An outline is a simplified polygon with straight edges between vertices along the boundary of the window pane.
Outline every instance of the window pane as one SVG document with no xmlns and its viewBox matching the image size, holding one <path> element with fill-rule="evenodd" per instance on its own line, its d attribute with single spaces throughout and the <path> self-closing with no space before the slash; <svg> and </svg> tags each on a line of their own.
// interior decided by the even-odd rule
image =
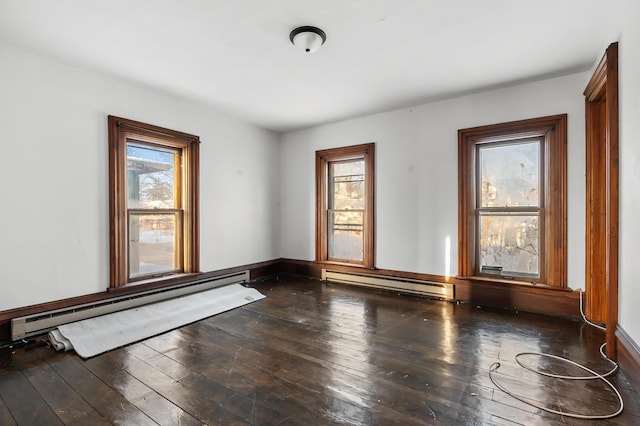
<svg viewBox="0 0 640 426">
<path fill-rule="evenodd" d="M 176 242 L 178 218 L 176 214 L 148 214 L 130 213 L 129 218 L 129 277 L 167 272 L 177 270 L 180 266 L 176 264 Z"/>
<path fill-rule="evenodd" d="M 480 214 L 480 272 L 535 278 L 539 277 L 539 221 L 537 215 Z"/>
<path fill-rule="evenodd" d="M 365 202 L 365 164 L 363 159 L 358 160 L 330 163 L 331 191 L 330 209 L 340 210 L 357 209 L 364 210 Z"/>
<path fill-rule="evenodd" d="M 364 210 L 342 210 L 338 211 L 329 211 L 329 258 L 357 261 L 363 261 L 364 241 L 363 235 L 364 223 Z"/>
<path fill-rule="evenodd" d="M 127 168 L 128 208 L 177 208 L 175 193 L 175 165 L 177 157 L 177 151 L 157 149 L 127 143 Z"/>
<path fill-rule="evenodd" d="M 508 145 L 499 145 L 479 146 L 479 165 L 481 185 L 479 199 L 481 207 L 491 207 L 540 206 L 539 176 L 540 168 L 540 142 L 537 140 L 532 142 L 516 143 Z"/>
</svg>

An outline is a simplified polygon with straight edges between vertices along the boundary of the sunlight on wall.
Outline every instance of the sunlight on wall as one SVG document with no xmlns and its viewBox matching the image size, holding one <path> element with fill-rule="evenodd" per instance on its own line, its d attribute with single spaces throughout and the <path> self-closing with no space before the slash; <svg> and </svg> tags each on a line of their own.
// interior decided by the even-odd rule
<svg viewBox="0 0 640 426">
<path fill-rule="evenodd" d="M 449 235 L 445 239 L 445 258 L 444 256 L 445 264 L 445 277 L 448 279 L 451 275 L 451 239 Z"/>
</svg>

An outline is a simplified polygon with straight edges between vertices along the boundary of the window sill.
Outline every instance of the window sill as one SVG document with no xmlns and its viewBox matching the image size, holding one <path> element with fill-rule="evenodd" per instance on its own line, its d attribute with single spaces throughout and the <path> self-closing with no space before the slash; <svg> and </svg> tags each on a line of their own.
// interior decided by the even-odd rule
<svg viewBox="0 0 640 426">
<path fill-rule="evenodd" d="M 570 292 L 574 290 L 566 287 L 560 287 L 552 285 L 524 281 L 512 279 L 497 278 L 482 276 L 458 276 L 455 278 L 462 280 L 468 281 L 474 283 L 490 284 L 503 285 L 510 285 L 523 287 L 528 288 L 538 288 L 547 290 L 566 291 Z"/>
<path fill-rule="evenodd" d="M 138 292 L 144 290 L 151 290 L 185 283 L 201 275 L 201 273 L 180 273 L 178 274 L 170 275 L 143 280 L 130 282 L 119 287 L 107 289 L 109 293 L 127 293 Z"/>
<path fill-rule="evenodd" d="M 315 261 L 316 264 L 322 265 L 326 265 L 343 266 L 363 269 L 370 270 L 376 270 L 377 268 L 373 266 L 367 266 L 362 264 L 356 263 L 342 262 L 334 261 L 323 260 L 319 261 Z"/>
</svg>

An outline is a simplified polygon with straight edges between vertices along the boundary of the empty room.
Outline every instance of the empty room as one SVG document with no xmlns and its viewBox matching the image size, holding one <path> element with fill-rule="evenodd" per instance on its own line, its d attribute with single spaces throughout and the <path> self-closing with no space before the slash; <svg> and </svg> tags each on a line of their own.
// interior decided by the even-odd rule
<svg viewBox="0 0 640 426">
<path fill-rule="evenodd" d="M 634 0 L 320 0 L 132 0 L 0 0 L 0 133 L 4 150 L 0 179 L 0 425 L 344 425 L 640 425 L 640 280 L 634 266 L 640 257 L 640 4 Z"/>
</svg>

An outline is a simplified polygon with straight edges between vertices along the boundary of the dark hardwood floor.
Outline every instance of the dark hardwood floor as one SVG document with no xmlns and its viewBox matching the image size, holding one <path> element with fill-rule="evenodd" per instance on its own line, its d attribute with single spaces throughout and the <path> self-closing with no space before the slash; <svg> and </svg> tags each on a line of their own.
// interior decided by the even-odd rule
<svg viewBox="0 0 640 426">
<path fill-rule="evenodd" d="M 538 315 L 495 310 L 304 279 L 287 277 L 250 285 L 267 295 L 266 299 L 84 361 L 72 352 L 57 353 L 42 340 L 0 351 L 0 425 L 55 425 L 143 424 L 184 425 L 210 424 L 299 425 L 354 424 L 359 425 L 394 425 L 557 424 L 640 425 L 640 402 L 621 372 L 611 379 L 623 395 L 626 409 L 619 417 L 593 422 L 550 414 L 517 401 L 497 389 L 489 379 L 488 369 L 495 360 L 502 364 L 496 379 L 515 392 L 552 407 L 589 414 L 612 412 L 618 407 L 612 392 L 600 383 L 556 380 L 527 372 L 516 364 L 513 356 L 522 351 L 541 351 L 567 357 L 604 373 L 608 367 L 597 352 L 605 334 L 583 323 Z M 530 362 L 558 371 L 578 373 L 563 366 L 529 358 Z"/>
</svg>

